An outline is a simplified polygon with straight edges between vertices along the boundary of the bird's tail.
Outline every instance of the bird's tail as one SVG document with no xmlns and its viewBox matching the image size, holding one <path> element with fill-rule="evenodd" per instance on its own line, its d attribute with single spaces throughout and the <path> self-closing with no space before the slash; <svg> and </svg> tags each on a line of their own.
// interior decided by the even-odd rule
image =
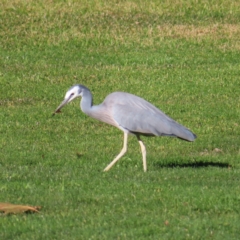
<svg viewBox="0 0 240 240">
<path fill-rule="evenodd" d="M 177 123 L 174 123 L 174 125 L 176 124 L 179 126 L 171 128 L 174 129 L 173 134 L 177 137 L 184 140 L 189 141 L 193 141 L 198 137 L 195 134 L 185 127 Z"/>
</svg>

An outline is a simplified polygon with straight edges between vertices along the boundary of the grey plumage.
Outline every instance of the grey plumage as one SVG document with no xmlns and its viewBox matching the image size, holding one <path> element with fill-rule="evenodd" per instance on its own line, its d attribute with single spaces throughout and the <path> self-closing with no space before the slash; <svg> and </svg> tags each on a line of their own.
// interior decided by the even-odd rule
<svg viewBox="0 0 240 240">
<path fill-rule="evenodd" d="M 127 149 L 127 138 L 128 134 L 133 134 L 137 136 L 141 148 L 143 159 L 144 171 L 147 171 L 146 160 L 146 149 L 140 138 L 140 135 L 149 136 L 167 136 L 176 137 L 188 141 L 193 141 L 197 136 L 188 129 L 175 121 L 153 105 L 140 97 L 124 92 L 116 92 L 109 94 L 101 104 L 97 105 L 93 105 L 92 95 L 89 89 L 82 85 L 75 85 L 67 91 L 64 100 L 55 111 L 56 114 L 63 106 L 77 97 L 82 97 L 80 105 L 82 111 L 89 116 L 114 126 L 118 128 L 124 132 L 124 147 L 117 157 L 105 168 L 105 171 L 109 170 L 125 153 Z"/>
</svg>

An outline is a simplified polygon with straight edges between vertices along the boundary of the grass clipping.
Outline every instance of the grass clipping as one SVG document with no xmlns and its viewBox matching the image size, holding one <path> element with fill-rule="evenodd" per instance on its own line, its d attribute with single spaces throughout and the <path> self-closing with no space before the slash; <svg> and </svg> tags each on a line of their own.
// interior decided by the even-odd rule
<svg viewBox="0 0 240 240">
<path fill-rule="evenodd" d="M 7 215 L 8 214 L 13 214 L 30 213 L 38 213 L 41 207 L 37 206 L 34 207 L 25 205 L 17 205 L 9 203 L 0 203 L 0 212 L 2 212 Z"/>
</svg>

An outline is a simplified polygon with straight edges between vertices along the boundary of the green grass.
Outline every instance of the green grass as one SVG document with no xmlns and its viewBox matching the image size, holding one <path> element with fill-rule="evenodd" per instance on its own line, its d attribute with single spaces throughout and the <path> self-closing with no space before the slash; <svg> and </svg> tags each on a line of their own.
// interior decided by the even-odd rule
<svg viewBox="0 0 240 240">
<path fill-rule="evenodd" d="M 207 1 L 132 1 L 59 1 L 3 0 L 0 4 L 0 190 L 0 202 L 43 206 L 40 214 L 0 216 L 0 239 L 175 239 L 239 239 L 240 231 L 240 138 L 240 67 L 239 63 L 240 43 L 240 1 L 221 0 Z M 120 90 L 130 92 L 145 98 L 198 135 L 197 141 L 190 143 L 170 138 L 143 138 L 147 148 L 148 173 L 143 172 L 139 145 L 134 137 L 130 137 L 128 153 L 107 173 L 102 171 L 121 149 L 123 138 L 121 131 L 84 115 L 79 109 L 79 101 L 75 101 L 64 108 L 61 114 L 51 117 L 52 113 L 62 100 L 67 89 L 75 83 L 84 84 L 91 89 L 96 104 L 100 103 L 109 92 Z"/>
</svg>

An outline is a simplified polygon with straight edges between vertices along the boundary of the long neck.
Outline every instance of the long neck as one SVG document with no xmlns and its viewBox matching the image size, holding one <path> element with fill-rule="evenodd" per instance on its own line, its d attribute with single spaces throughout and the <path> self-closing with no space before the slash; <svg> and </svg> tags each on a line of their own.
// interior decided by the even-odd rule
<svg viewBox="0 0 240 240">
<path fill-rule="evenodd" d="M 100 121 L 110 124 L 114 126 L 117 126 L 115 121 L 112 119 L 111 115 L 106 107 L 104 103 L 98 105 L 94 105 L 93 107 L 93 99 L 90 90 L 86 89 L 84 89 L 82 96 L 82 98 L 80 104 L 81 110 L 87 115 Z"/>
<path fill-rule="evenodd" d="M 87 89 L 86 88 L 83 92 L 82 98 L 80 103 L 80 107 L 83 112 L 88 115 L 90 115 L 88 114 L 92 111 L 91 110 L 93 104 L 93 100 L 91 92 Z"/>
</svg>

